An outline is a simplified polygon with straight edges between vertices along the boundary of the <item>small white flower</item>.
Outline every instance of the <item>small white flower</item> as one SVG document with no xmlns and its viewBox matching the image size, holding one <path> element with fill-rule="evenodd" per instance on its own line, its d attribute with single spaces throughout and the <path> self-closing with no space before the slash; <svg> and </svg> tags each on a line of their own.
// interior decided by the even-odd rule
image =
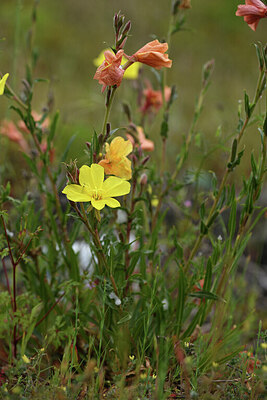
<svg viewBox="0 0 267 400">
<path fill-rule="evenodd" d="M 163 309 L 164 310 L 168 310 L 168 308 L 169 304 L 167 299 L 165 299 L 162 301 Z"/>
<path fill-rule="evenodd" d="M 118 298 L 116 298 L 115 301 L 115 305 L 119 306 L 120 304 L 121 306 L 121 300 Z"/>
<path fill-rule="evenodd" d="M 220 241 L 224 240 L 223 239 L 221 235 L 219 235 L 217 239 Z"/>
<path fill-rule="evenodd" d="M 121 306 L 121 301 L 118 297 L 114 292 L 112 292 L 109 294 L 109 298 L 114 300 L 115 301 L 115 305 L 119 306 L 120 304 Z"/>
</svg>

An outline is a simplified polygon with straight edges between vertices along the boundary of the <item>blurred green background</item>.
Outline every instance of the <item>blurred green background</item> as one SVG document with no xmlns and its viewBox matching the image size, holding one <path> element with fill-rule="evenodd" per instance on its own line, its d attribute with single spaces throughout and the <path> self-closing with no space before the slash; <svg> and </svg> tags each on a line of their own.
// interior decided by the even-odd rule
<svg viewBox="0 0 267 400">
<path fill-rule="evenodd" d="M 132 23 L 131 36 L 127 42 L 125 50 L 127 54 L 131 54 L 153 38 L 153 34 L 160 38 L 166 38 L 168 27 L 171 1 L 165 0 L 97 0 L 39 0 L 34 45 L 39 54 L 39 58 L 34 77 L 49 79 L 50 83 L 38 83 L 34 99 L 34 107 L 39 113 L 46 103 L 48 95 L 54 95 L 54 111 L 59 109 L 61 114 L 56 142 L 59 159 L 67 142 L 72 135 L 77 134 L 68 157 L 79 158 L 79 164 L 86 160 L 84 153 L 84 142 L 89 139 L 94 129 L 100 131 L 104 113 L 104 97 L 101 93 L 101 87 L 93 77 L 96 69 L 92 61 L 106 46 L 114 44 L 112 21 L 114 13 L 120 10 Z M 254 42 L 263 41 L 266 36 L 266 21 L 261 21 L 256 32 L 252 31 L 242 18 L 234 16 L 238 5 L 244 1 L 192 0 L 192 9 L 187 11 L 185 29 L 173 36 L 169 56 L 173 61 L 173 68 L 168 70 L 167 81 L 169 85 L 175 84 L 177 88 L 178 98 L 173 105 L 170 132 L 169 168 L 174 161 L 182 140 L 182 135 L 187 133 L 191 123 L 195 100 L 200 88 L 201 73 L 202 65 L 210 59 L 215 59 L 215 68 L 210 88 L 206 100 L 204 111 L 197 127 L 209 144 L 216 142 L 215 133 L 218 126 L 222 126 L 222 134 L 226 136 L 234 132 L 237 124 L 237 108 L 239 99 L 243 99 L 244 89 L 253 97 L 257 79 L 258 70 Z M 19 92 L 21 88 L 21 80 L 25 75 L 25 65 L 27 58 L 27 38 L 31 23 L 33 0 L 1 0 L 0 11 L 0 39 L 0 71 L 10 73 L 9 83 Z M 111 117 L 112 128 L 123 125 L 127 122 L 121 106 L 122 101 L 127 101 L 136 109 L 136 94 L 131 81 L 124 80 L 118 92 Z M 146 132 L 150 138 L 158 142 L 161 114 L 147 126 Z M 259 147 L 257 128 L 255 126 L 248 131 L 245 141 L 248 147 Z M 0 118 L 16 118 L 14 112 L 8 109 L 9 103 L 7 99 L 1 99 Z M 209 162 L 211 168 L 220 169 L 220 162 L 225 156 L 220 151 L 214 153 Z M 155 82 L 155 78 L 149 67 L 144 67 L 144 76 Z M 192 160 L 197 160 L 201 155 L 201 151 L 195 147 Z M 5 139 L 0 145 L 9 145 Z"/>
</svg>

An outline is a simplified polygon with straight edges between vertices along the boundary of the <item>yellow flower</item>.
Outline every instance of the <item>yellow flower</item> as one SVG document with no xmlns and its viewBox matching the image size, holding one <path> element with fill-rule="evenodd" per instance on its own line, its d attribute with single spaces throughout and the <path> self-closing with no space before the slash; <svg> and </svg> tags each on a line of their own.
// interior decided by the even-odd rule
<svg viewBox="0 0 267 400">
<path fill-rule="evenodd" d="M 130 193 L 130 183 L 117 177 L 109 177 L 104 182 L 104 168 L 97 164 L 92 164 L 91 167 L 84 165 L 79 170 L 79 184 L 72 184 L 68 185 L 63 189 L 62 193 L 66 194 L 68 199 L 74 202 L 91 202 L 92 206 L 98 210 L 103 209 L 106 205 L 112 208 L 120 207 L 120 202 L 112 197 L 121 196 Z"/>
<path fill-rule="evenodd" d="M 8 73 L 4 75 L 0 81 L 0 95 L 3 95 L 5 87 L 6 81 L 9 75 Z"/>
<path fill-rule="evenodd" d="M 105 158 L 98 163 L 104 168 L 107 175 L 115 175 L 121 178 L 127 179 L 127 180 L 131 179 L 132 174 L 131 165 L 131 161 L 127 157 L 128 154 L 132 152 L 133 148 L 132 144 L 129 140 L 125 140 L 121 137 L 115 137 L 110 144 L 106 143 L 105 146 L 106 151 Z"/>
<path fill-rule="evenodd" d="M 30 362 L 30 360 L 25 354 L 22 356 L 22 360 L 27 364 L 31 363 Z"/>
<path fill-rule="evenodd" d="M 123 79 L 137 79 L 140 67 L 140 64 L 138 63 L 134 63 L 129 67 L 128 67 L 124 73 Z M 98 57 L 93 60 L 94 65 L 97 67 L 99 66 L 103 63 L 105 59 L 104 52 L 111 49 L 105 49 L 100 53 Z M 126 63 L 128 61 L 123 55 L 122 60 L 122 65 Z"/>
</svg>

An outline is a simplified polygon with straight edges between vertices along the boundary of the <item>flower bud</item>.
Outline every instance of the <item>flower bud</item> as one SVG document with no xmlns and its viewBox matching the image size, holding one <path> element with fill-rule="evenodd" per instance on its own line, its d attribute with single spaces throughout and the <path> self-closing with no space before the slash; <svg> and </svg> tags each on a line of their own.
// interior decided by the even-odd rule
<svg viewBox="0 0 267 400">
<path fill-rule="evenodd" d="M 143 186 L 147 184 L 147 180 L 148 180 L 147 176 L 144 172 L 141 176 L 140 180 L 140 184 Z"/>
<path fill-rule="evenodd" d="M 71 159 L 70 164 L 65 164 L 66 166 L 67 171 L 66 172 L 68 178 L 70 182 L 70 183 L 75 184 L 79 184 L 79 171 L 77 167 L 76 160 L 72 161 Z"/>
<path fill-rule="evenodd" d="M 143 165 L 144 165 L 149 161 L 150 157 L 151 156 L 147 156 L 143 159 L 142 164 Z"/>
</svg>

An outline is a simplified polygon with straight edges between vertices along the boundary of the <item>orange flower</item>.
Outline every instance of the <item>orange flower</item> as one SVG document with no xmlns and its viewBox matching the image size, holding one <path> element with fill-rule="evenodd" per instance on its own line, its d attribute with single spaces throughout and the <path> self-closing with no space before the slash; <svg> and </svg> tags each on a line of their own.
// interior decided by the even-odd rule
<svg viewBox="0 0 267 400">
<path fill-rule="evenodd" d="M 140 62 L 144 64 L 148 65 L 157 69 L 159 69 L 162 67 L 166 67 L 170 68 L 172 66 L 172 62 L 165 53 L 168 49 L 168 43 L 160 43 L 157 39 L 148 43 L 140 49 L 133 55 L 128 60 L 135 62 Z"/>
<path fill-rule="evenodd" d="M 145 151 L 153 151 L 154 149 L 154 144 L 152 140 L 146 139 L 143 129 L 139 126 L 136 127 L 136 128 L 138 135 L 138 139 L 141 149 Z M 129 139 L 133 146 L 137 145 L 136 144 L 134 139 L 132 135 L 130 134 L 126 134 L 127 138 Z"/>
<path fill-rule="evenodd" d="M 28 144 L 21 133 L 17 128 L 15 124 L 11 121 L 4 120 L 1 125 L 0 130 L 1 134 L 6 136 L 9 140 L 14 142 L 17 143 L 24 152 L 28 152 L 29 148 Z"/>
<path fill-rule="evenodd" d="M 143 93 L 145 97 L 145 102 L 141 109 L 141 110 L 144 114 L 150 110 L 152 109 L 156 112 L 158 112 L 160 108 L 161 108 L 163 103 L 162 98 L 162 93 L 160 90 L 158 91 L 153 90 L 153 89 L 149 83 L 147 83 L 147 89 L 144 90 Z M 168 102 L 170 98 L 171 94 L 171 88 L 166 86 L 164 90 L 164 93 L 166 102 Z"/>
<path fill-rule="evenodd" d="M 110 144 L 106 143 L 105 146 L 106 153 L 105 158 L 98 163 L 104 168 L 106 175 L 114 175 L 121 178 L 129 180 L 132 175 L 131 165 L 131 161 L 126 157 L 131 153 L 133 148 L 132 144 L 129 140 L 125 140 L 121 137 L 115 137 Z"/>
<path fill-rule="evenodd" d="M 124 71 L 121 66 L 121 63 L 124 52 L 123 50 L 119 50 L 116 54 L 108 50 L 104 52 L 105 59 L 101 65 L 97 69 L 93 79 L 99 80 L 99 83 L 103 85 L 102 90 L 103 93 L 107 86 L 112 86 L 116 85 L 117 87 L 120 86 L 123 77 Z"/>
<path fill-rule="evenodd" d="M 265 18 L 267 17 L 267 7 L 264 3 L 259 0 L 246 0 L 244 5 L 238 5 L 238 8 L 236 12 L 236 16 L 242 16 L 244 17 L 244 21 L 248 24 L 251 29 L 255 31 L 260 20 L 260 19 Z"/>
</svg>

